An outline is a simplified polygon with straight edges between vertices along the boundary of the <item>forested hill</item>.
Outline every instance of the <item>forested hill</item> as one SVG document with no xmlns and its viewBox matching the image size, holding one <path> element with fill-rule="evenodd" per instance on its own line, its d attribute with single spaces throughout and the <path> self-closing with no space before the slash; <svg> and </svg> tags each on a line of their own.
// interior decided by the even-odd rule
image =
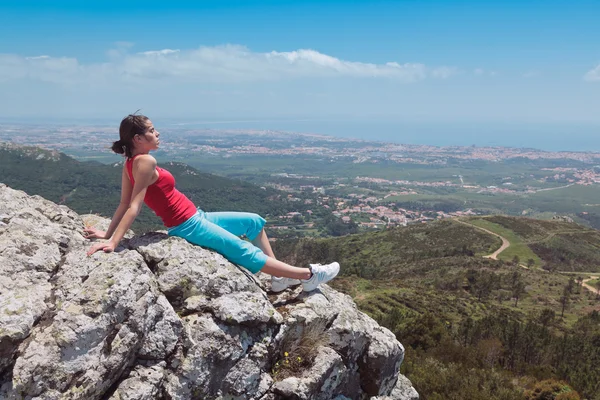
<svg viewBox="0 0 600 400">
<path fill-rule="evenodd" d="M 332 286 L 352 296 L 359 307 L 396 334 L 408 349 L 403 371 L 424 399 L 505 400 L 587 399 L 600 400 L 600 296 L 597 292 L 600 274 L 600 235 L 598 231 L 566 221 L 543 221 L 519 217 L 489 216 L 460 220 L 446 220 L 336 238 L 308 239 L 275 242 L 273 247 L 279 258 L 297 265 L 318 262 L 340 261 L 340 276 L 331 282 Z M 495 259 L 486 258 L 502 246 L 502 240 L 489 231 L 508 237 L 511 245 Z"/>
<path fill-rule="evenodd" d="M 34 147 L 25 147 L 0 142 L 0 181 L 15 189 L 23 190 L 31 195 L 39 195 L 54 202 L 67 205 L 78 213 L 96 213 L 110 217 L 116 208 L 120 198 L 121 173 L 122 163 L 106 165 L 95 162 L 80 162 L 62 153 Z M 270 188 L 261 188 L 252 184 L 201 172 L 184 164 L 168 162 L 160 165 L 172 173 L 177 182 L 177 188 L 188 196 L 199 207 L 207 211 L 218 211 L 230 210 L 254 212 L 264 215 L 278 215 L 291 210 L 292 205 L 281 199 L 281 192 Z M 160 227 L 162 222 L 145 206 L 133 227 L 137 231 Z"/>
<path fill-rule="evenodd" d="M 424 266 L 451 257 L 462 257 L 466 260 L 484 262 L 482 255 L 490 255 L 503 244 L 500 238 L 482 230 L 487 230 L 508 239 L 510 246 L 498 255 L 498 259 L 510 264 L 516 264 L 540 270 L 579 273 L 591 272 L 600 274 L 600 231 L 576 223 L 559 220 L 546 220 L 498 215 L 465 218 L 459 221 L 445 220 L 427 224 L 420 224 L 357 235 L 314 240 L 306 239 L 285 241 L 275 244 L 280 255 L 295 263 L 304 263 L 314 260 L 320 261 L 337 260 L 343 263 L 342 274 L 374 279 L 394 277 L 400 277 L 424 270 Z"/>
</svg>

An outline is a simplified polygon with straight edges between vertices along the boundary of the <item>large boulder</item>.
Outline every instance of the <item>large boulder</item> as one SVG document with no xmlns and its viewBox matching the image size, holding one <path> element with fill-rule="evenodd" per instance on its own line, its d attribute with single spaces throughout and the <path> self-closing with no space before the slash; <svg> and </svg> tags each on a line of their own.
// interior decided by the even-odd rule
<svg viewBox="0 0 600 400">
<path fill-rule="evenodd" d="M 181 399 L 417 399 L 418 395 L 408 380 L 398 373 L 405 351 L 392 333 L 358 310 L 351 298 L 324 285 L 314 292 L 304 294 L 299 286 L 276 295 L 268 295 L 269 278 L 261 274 L 254 276 L 229 262 L 221 255 L 159 232 L 129 238 L 113 253 L 98 252 L 87 258 L 85 253 L 90 244 L 81 234 L 86 223 L 106 225 L 108 221 L 95 216 L 79 216 L 68 208 L 0 185 L 0 399 L 99 399 L 122 400 Z"/>
</svg>

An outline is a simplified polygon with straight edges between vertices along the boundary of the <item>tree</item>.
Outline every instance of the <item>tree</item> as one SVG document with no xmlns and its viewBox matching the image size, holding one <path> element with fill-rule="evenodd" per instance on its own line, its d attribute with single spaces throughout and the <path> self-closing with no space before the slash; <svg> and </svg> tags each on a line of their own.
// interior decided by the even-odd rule
<svg viewBox="0 0 600 400">
<path fill-rule="evenodd" d="M 522 295 L 526 293 L 525 289 L 525 285 L 523 281 L 518 281 L 512 289 L 512 294 L 515 299 L 515 305 L 513 306 L 517 307 L 518 306 L 518 302 Z"/>
<path fill-rule="evenodd" d="M 445 324 L 436 316 L 432 313 L 427 312 L 410 318 L 406 318 L 406 322 L 402 327 L 398 327 L 396 332 L 397 337 L 402 337 L 406 344 L 414 348 L 420 348 L 424 350 L 437 347 L 440 343 L 448 334 Z"/>
<path fill-rule="evenodd" d="M 600 279 L 598 279 L 595 284 L 597 289 L 597 299 L 600 299 Z"/>
<path fill-rule="evenodd" d="M 573 294 L 573 290 L 575 286 L 575 281 L 573 277 L 571 276 L 567 284 L 566 288 L 569 294 Z"/>
<path fill-rule="evenodd" d="M 474 283 L 476 293 L 478 297 L 478 301 L 487 298 L 496 285 L 496 275 L 492 272 L 487 272 L 483 271 L 477 276 L 477 280 Z"/>
<path fill-rule="evenodd" d="M 511 276 L 511 280 L 510 285 L 511 283 L 511 288 L 515 286 L 521 279 L 521 275 L 518 271 L 514 271 Z"/>
<path fill-rule="evenodd" d="M 397 307 L 393 307 L 391 310 L 386 313 L 381 321 L 381 324 L 389 329 L 393 332 L 396 333 L 398 329 L 399 324 L 406 318 L 404 313 L 401 308 Z"/>
<path fill-rule="evenodd" d="M 581 288 L 583 284 L 584 278 L 582 276 L 578 276 L 576 279 L 576 280 L 578 287 L 578 294 L 581 293 Z"/>
<path fill-rule="evenodd" d="M 518 266 L 520 262 L 520 257 L 519 259 L 518 255 L 515 255 L 512 260 L 512 264 L 516 266 Z"/>
<path fill-rule="evenodd" d="M 341 219 L 336 218 L 332 215 L 328 215 L 324 220 L 324 227 L 327 233 L 331 236 L 343 236 L 349 234 L 358 233 L 358 225 L 352 220 L 347 223 L 342 222 Z"/>
<path fill-rule="evenodd" d="M 484 339 L 479 341 L 477 345 L 477 350 L 482 360 L 489 368 L 493 368 L 502 354 L 503 350 L 502 342 L 498 338 L 492 337 L 494 338 Z"/>
<path fill-rule="evenodd" d="M 473 329 L 475 324 L 473 319 L 470 317 L 466 317 L 468 318 L 462 320 L 458 328 L 458 335 L 460 343 L 465 347 L 469 344 Z"/>
<path fill-rule="evenodd" d="M 564 312 L 570 301 L 570 297 L 571 291 L 568 284 L 563 288 L 563 293 L 560 299 L 560 303 L 562 307 L 561 312 L 561 318 L 563 318 L 564 314 Z"/>
<path fill-rule="evenodd" d="M 541 312 L 538 318 L 539 323 L 544 327 L 551 325 L 555 318 L 555 311 L 548 308 L 544 308 Z"/>
<path fill-rule="evenodd" d="M 535 264 L 535 261 L 531 258 L 530 257 L 527 261 L 527 266 L 528 268 L 532 268 Z"/>
<path fill-rule="evenodd" d="M 521 297 L 525 292 L 525 284 L 522 279 L 521 273 L 514 271 L 511 277 L 511 290 L 513 298 L 515 298 L 515 307 L 518 307 L 518 302 Z"/>
</svg>

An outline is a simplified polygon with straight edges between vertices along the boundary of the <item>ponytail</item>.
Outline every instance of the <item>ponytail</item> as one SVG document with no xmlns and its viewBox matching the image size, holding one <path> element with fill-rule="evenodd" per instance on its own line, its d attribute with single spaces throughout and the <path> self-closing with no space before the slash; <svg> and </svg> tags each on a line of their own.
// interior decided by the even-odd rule
<svg viewBox="0 0 600 400">
<path fill-rule="evenodd" d="M 132 158 L 133 148 L 133 139 L 136 134 L 142 135 L 146 132 L 148 119 L 145 115 L 131 114 L 122 119 L 119 129 L 120 140 L 114 142 L 111 148 L 114 153 L 123 154 L 128 158 Z"/>
<path fill-rule="evenodd" d="M 131 158 L 132 156 L 132 149 L 128 145 L 123 143 L 123 141 L 119 140 L 113 143 L 111 148 L 114 153 L 119 154 L 124 154 L 127 158 Z"/>
<path fill-rule="evenodd" d="M 124 154 L 125 152 L 124 147 L 121 140 L 118 140 L 113 143 L 111 148 L 113 152 L 117 153 L 118 154 Z"/>
</svg>

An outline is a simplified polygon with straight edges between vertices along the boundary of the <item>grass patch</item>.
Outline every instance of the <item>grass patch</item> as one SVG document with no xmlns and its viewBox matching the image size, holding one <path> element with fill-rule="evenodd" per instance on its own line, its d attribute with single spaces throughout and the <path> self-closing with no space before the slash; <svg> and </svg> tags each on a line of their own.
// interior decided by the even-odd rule
<svg viewBox="0 0 600 400">
<path fill-rule="evenodd" d="M 289 336 L 285 337 L 282 342 L 282 352 L 279 358 L 274 364 L 271 372 L 274 379 L 279 381 L 292 376 L 300 376 L 302 373 L 311 368 L 319 352 L 319 348 L 327 344 L 329 340 L 329 336 L 325 334 L 326 326 L 326 321 L 318 321 L 304 327 L 299 337 Z"/>
<path fill-rule="evenodd" d="M 467 222 L 485 229 L 486 229 L 503 237 L 510 242 L 510 246 L 503 251 L 498 256 L 498 258 L 505 261 L 512 261 L 516 255 L 522 264 L 526 264 L 529 259 L 533 259 L 535 267 L 541 267 L 542 261 L 527 245 L 520 237 L 512 231 L 497 224 L 483 219 L 472 219 Z"/>
</svg>

